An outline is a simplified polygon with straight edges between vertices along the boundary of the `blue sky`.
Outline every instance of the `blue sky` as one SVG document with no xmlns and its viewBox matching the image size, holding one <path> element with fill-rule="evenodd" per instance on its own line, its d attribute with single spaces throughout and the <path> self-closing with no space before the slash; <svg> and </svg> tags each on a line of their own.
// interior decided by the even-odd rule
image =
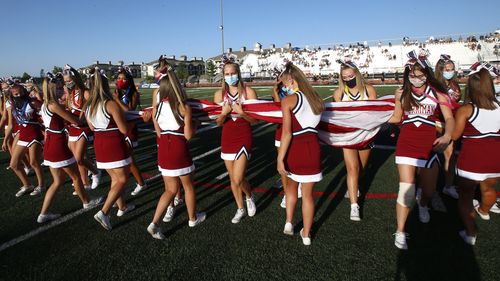
<svg viewBox="0 0 500 281">
<path fill-rule="evenodd" d="M 51 70 L 54 65 L 61 66 L 68 63 L 76 67 L 88 65 L 97 60 L 102 61 L 148 62 L 155 59 L 161 54 L 207 58 L 220 53 L 219 0 L 147 0 L 141 1 L 117 0 L 2 0 L 0 4 L 0 22 L 2 37 L 0 45 L 0 76 L 19 75 L 25 72 L 38 76 L 41 68 Z M 224 0 L 225 46 L 238 49 L 242 46 L 251 47 L 257 41 L 268 47 L 272 42 L 281 47 L 288 42 L 300 46 L 340 42 L 347 42 L 421 36 L 489 32 L 500 27 L 500 5 L 498 0 L 467 1 L 463 0 L 451 1 L 422 0 L 418 1 L 376 1 L 362 0 L 356 1 L 274 0 L 254 0 L 248 1 Z"/>
</svg>

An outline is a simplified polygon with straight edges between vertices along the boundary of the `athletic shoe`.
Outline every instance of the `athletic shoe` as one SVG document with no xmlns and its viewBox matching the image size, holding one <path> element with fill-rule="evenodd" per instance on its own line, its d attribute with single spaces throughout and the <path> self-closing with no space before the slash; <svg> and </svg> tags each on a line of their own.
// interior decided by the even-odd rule
<svg viewBox="0 0 500 281">
<path fill-rule="evenodd" d="M 43 223 L 54 220 L 60 217 L 62 215 L 58 214 L 47 213 L 45 214 L 40 214 L 37 219 L 38 224 L 39 223 Z"/>
<path fill-rule="evenodd" d="M 91 185 L 84 185 L 83 188 L 84 186 L 84 190 L 91 190 Z M 75 189 L 72 194 L 72 195 L 76 196 L 78 195 Z M 74 187 L 74 184 L 71 185 Z"/>
<path fill-rule="evenodd" d="M 98 173 L 94 175 L 92 175 L 92 180 L 91 189 L 96 189 L 98 187 L 100 180 L 102 176 L 102 171 L 100 170 L 98 170 Z"/>
<path fill-rule="evenodd" d="M 127 204 L 124 210 L 120 210 L 120 208 L 117 212 L 117 216 L 120 217 L 131 211 L 135 209 L 135 205 L 131 204 Z"/>
<path fill-rule="evenodd" d="M 17 197 L 19 197 L 30 191 L 32 191 L 34 189 L 33 186 L 25 186 L 21 187 L 19 191 L 14 195 Z"/>
<path fill-rule="evenodd" d="M 26 166 L 25 165 L 24 170 L 26 175 L 29 176 L 33 174 L 34 172 L 34 170 L 33 169 Z"/>
<path fill-rule="evenodd" d="M 239 223 L 241 220 L 246 214 L 246 212 L 244 208 L 240 208 L 242 209 L 237 209 L 237 211 L 234 217 L 233 217 L 231 222 L 234 224 Z"/>
<path fill-rule="evenodd" d="M 174 200 L 174 207 L 176 207 L 183 204 L 184 200 L 181 198 L 179 198 L 175 197 Z"/>
<path fill-rule="evenodd" d="M 301 183 L 299 183 L 298 188 L 298 192 L 297 196 L 298 198 L 302 198 L 302 192 Z"/>
<path fill-rule="evenodd" d="M 283 233 L 286 235 L 288 235 L 293 236 L 294 234 L 293 228 L 293 224 L 289 222 L 287 222 L 284 227 Z"/>
<path fill-rule="evenodd" d="M 137 184 L 135 188 L 131 193 L 132 196 L 136 196 L 137 195 L 146 188 L 147 188 L 147 184 L 145 182 L 145 184 L 141 186 L 142 185 Z"/>
<path fill-rule="evenodd" d="M 349 199 L 350 198 L 349 191 L 347 190 L 344 196 L 344 198 Z M 357 196 L 359 199 L 360 194 L 359 190 L 358 189 Z"/>
<path fill-rule="evenodd" d="M 300 235 L 302 239 L 303 244 L 307 246 L 311 245 L 311 239 L 308 235 L 308 237 L 304 237 L 303 234 L 303 229 L 300 230 Z"/>
<path fill-rule="evenodd" d="M 196 214 L 196 220 L 194 221 L 189 220 L 188 222 L 188 226 L 190 227 L 194 227 L 198 225 L 204 221 L 205 221 L 206 217 L 206 213 L 204 212 L 200 212 Z"/>
<path fill-rule="evenodd" d="M 454 199 L 458 199 L 459 197 L 459 195 L 455 186 L 450 186 L 448 187 L 444 187 L 443 190 L 443 194 L 445 194 L 453 198 Z"/>
<path fill-rule="evenodd" d="M 355 221 L 359 221 L 361 220 L 360 215 L 359 208 L 360 208 L 358 204 L 351 204 L 350 219 L 350 220 Z"/>
<path fill-rule="evenodd" d="M 45 187 L 41 186 L 36 186 L 38 187 L 35 187 L 33 191 L 30 194 L 30 196 L 36 196 L 41 194 L 46 191 Z"/>
<path fill-rule="evenodd" d="M 406 250 L 408 249 L 407 240 L 409 235 L 407 233 L 403 232 L 397 232 L 395 233 L 394 234 L 395 238 L 395 242 L 394 243 L 396 247 L 402 250 Z"/>
<path fill-rule="evenodd" d="M 487 212 L 487 214 L 484 214 L 480 211 L 479 207 L 481 206 L 477 205 L 479 206 L 475 206 L 474 208 L 476 212 L 479 216 L 481 219 L 486 220 L 490 220 L 490 216 Z"/>
<path fill-rule="evenodd" d="M 286 195 L 284 195 L 281 201 L 280 206 L 282 208 L 286 208 Z"/>
<path fill-rule="evenodd" d="M 163 219 L 164 222 L 170 222 L 173 218 L 175 214 L 175 208 L 174 208 L 170 206 L 168 206 L 166 213 Z"/>
<path fill-rule="evenodd" d="M 419 202 L 420 202 L 422 195 L 422 190 L 421 188 L 417 188 L 416 193 L 416 201 Z"/>
<path fill-rule="evenodd" d="M 491 207 L 490 212 L 492 212 L 498 214 L 500 214 L 500 208 L 499 203 L 496 203 Z"/>
<path fill-rule="evenodd" d="M 461 230 L 463 231 L 459 231 L 459 235 L 463 240 L 466 244 L 468 244 L 472 246 L 474 246 L 476 242 L 476 236 L 471 236 L 467 235 L 465 230 Z"/>
<path fill-rule="evenodd" d="M 246 203 L 248 215 L 249 217 L 253 217 L 255 215 L 256 211 L 256 207 L 253 196 L 252 194 L 251 197 L 246 199 Z"/>
<path fill-rule="evenodd" d="M 151 234 L 152 237 L 156 239 L 162 240 L 166 238 L 165 237 L 163 233 L 162 234 L 161 229 L 160 227 L 155 225 L 154 223 L 150 223 L 150 224 L 147 228 L 148 233 Z"/>
<path fill-rule="evenodd" d="M 419 202 L 418 204 L 419 218 L 420 222 L 424 223 L 428 223 L 430 220 L 429 207 L 425 206 L 421 206 Z"/>
<path fill-rule="evenodd" d="M 84 203 L 83 205 L 83 209 L 90 209 L 103 203 L 103 197 L 96 197 L 98 198 L 91 199 L 88 203 Z"/>
<path fill-rule="evenodd" d="M 94 219 L 100 223 L 106 230 L 111 230 L 112 228 L 111 223 L 110 225 L 110 220 L 109 215 L 105 215 L 102 211 L 102 210 L 100 211 L 94 215 Z"/>
</svg>

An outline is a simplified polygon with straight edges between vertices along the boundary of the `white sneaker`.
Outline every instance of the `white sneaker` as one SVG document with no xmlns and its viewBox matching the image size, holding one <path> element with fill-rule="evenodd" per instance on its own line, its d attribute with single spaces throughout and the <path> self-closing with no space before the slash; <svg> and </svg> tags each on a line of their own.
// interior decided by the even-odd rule
<svg viewBox="0 0 500 281">
<path fill-rule="evenodd" d="M 429 207 L 425 206 L 421 206 L 419 202 L 418 204 L 419 218 L 420 222 L 424 223 L 428 223 L 430 220 Z"/>
<path fill-rule="evenodd" d="M 89 209 L 99 205 L 103 203 L 103 197 L 98 197 L 93 199 L 91 199 L 88 203 L 84 204 L 86 203 L 83 204 L 83 209 Z"/>
<path fill-rule="evenodd" d="M 358 204 L 351 204 L 350 219 L 350 220 L 355 221 L 359 221 L 361 220 L 360 215 L 359 208 L 360 208 Z"/>
<path fill-rule="evenodd" d="M 147 188 L 147 184 L 142 185 L 142 186 L 138 184 L 137 183 L 135 188 L 131 193 L 132 196 L 136 196 L 137 195 L 146 188 Z"/>
<path fill-rule="evenodd" d="M 289 222 L 287 222 L 284 227 L 283 233 L 286 235 L 288 235 L 293 236 L 294 234 L 293 228 L 293 224 Z"/>
<path fill-rule="evenodd" d="M 347 190 L 344 196 L 344 198 L 349 199 L 350 198 L 349 191 Z M 358 189 L 357 195 L 358 199 L 360 195 L 360 192 Z"/>
<path fill-rule="evenodd" d="M 394 233 L 395 238 L 395 242 L 394 243 L 396 247 L 402 250 L 407 250 L 408 248 L 407 242 L 408 234 L 404 232 L 398 232 Z"/>
<path fill-rule="evenodd" d="M 34 189 L 33 186 L 25 186 L 21 187 L 19 191 L 14 195 L 17 197 L 19 197 L 30 191 L 32 191 Z"/>
<path fill-rule="evenodd" d="M 251 197 L 246 199 L 246 203 L 248 215 L 249 217 L 253 217 L 256 213 L 256 207 L 253 196 L 252 194 Z"/>
<path fill-rule="evenodd" d="M 24 169 L 26 175 L 29 176 L 33 174 L 34 172 L 35 171 L 31 168 L 25 166 Z"/>
<path fill-rule="evenodd" d="M 60 217 L 62 215 L 58 214 L 47 213 L 45 214 L 40 214 L 37 219 L 38 224 L 39 223 L 43 223 L 54 220 Z"/>
<path fill-rule="evenodd" d="M 163 219 L 164 222 L 170 222 L 173 218 L 175 214 L 175 208 L 170 206 L 168 206 L 166 213 Z"/>
<path fill-rule="evenodd" d="M 233 217 L 231 222 L 234 224 L 239 223 L 241 220 L 246 214 L 246 212 L 244 208 L 240 208 L 242 209 L 237 209 L 237 211 L 234 217 Z"/>
<path fill-rule="evenodd" d="M 468 244 L 472 246 L 474 246 L 476 242 L 476 236 L 469 236 L 467 235 L 465 230 L 461 230 L 463 231 L 459 231 L 459 235 L 463 240 L 466 244 Z"/>
<path fill-rule="evenodd" d="M 120 217 L 131 211 L 135 209 L 135 205 L 131 204 L 127 204 L 124 210 L 120 210 L 120 208 L 117 212 L 117 216 Z"/>
<path fill-rule="evenodd" d="M 450 186 L 448 187 L 444 187 L 443 190 L 443 194 L 445 194 L 453 198 L 454 199 L 458 199 L 459 197 L 459 195 L 455 186 Z"/>
<path fill-rule="evenodd" d="M 102 171 L 98 169 L 98 173 L 96 175 L 92 175 L 92 180 L 91 189 L 96 189 L 98 186 L 100 182 L 100 180 L 102 176 Z"/>
<path fill-rule="evenodd" d="M 417 188 L 416 193 L 416 201 L 419 202 L 420 202 L 422 195 L 422 190 L 421 188 Z"/>
<path fill-rule="evenodd" d="M 162 240 L 166 238 L 165 237 L 163 233 L 162 234 L 161 229 L 160 227 L 155 225 L 154 223 L 150 223 L 150 224 L 147 228 L 148 233 L 151 234 L 152 237 L 156 239 Z"/>
<path fill-rule="evenodd" d="M 311 238 L 309 237 L 304 237 L 303 234 L 303 229 L 300 230 L 300 235 L 302 239 L 303 244 L 307 246 L 311 245 Z"/>
<path fill-rule="evenodd" d="M 189 220 L 188 222 L 188 226 L 190 227 L 194 227 L 198 225 L 204 221 L 205 221 L 206 217 L 206 213 L 204 212 L 200 212 L 196 214 L 196 220 L 194 221 Z"/>
<path fill-rule="evenodd" d="M 498 214 L 500 214 L 500 208 L 499 203 L 496 203 L 491 207 L 490 212 Z"/>
<path fill-rule="evenodd" d="M 184 200 L 181 198 L 179 198 L 175 197 L 174 200 L 174 207 L 176 207 L 183 204 Z"/>
<path fill-rule="evenodd" d="M 479 216 L 481 219 L 486 220 L 490 220 L 490 216 L 489 213 L 485 214 L 482 213 L 479 209 L 480 206 L 478 205 L 479 206 L 475 206 L 474 208 L 476 212 Z"/>
<path fill-rule="evenodd" d="M 302 192 L 301 183 L 299 183 L 298 188 L 298 192 L 297 196 L 298 198 L 302 198 Z"/>
<path fill-rule="evenodd" d="M 106 230 L 111 230 L 112 228 L 111 223 L 110 225 L 110 220 L 109 215 L 105 215 L 102 211 L 102 210 L 100 211 L 94 215 L 94 219 L 100 223 Z"/>
<path fill-rule="evenodd" d="M 38 187 L 35 187 L 33 191 L 30 194 L 30 196 L 36 196 L 41 194 L 46 191 L 45 187 L 41 186 L 36 186 Z"/>
<path fill-rule="evenodd" d="M 285 208 L 286 210 L 286 195 L 284 195 L 281 201 L 280 206 L 281 208 Z"/>
<path fill-rule="evenodd" d="M 84 190 L 91 190 L 91 185 L 85 185 L 83 186 Z M 72 194 L 72 195 L 76 196 L 78 195 L 75 189 Z M 73 183 L 72 186 L 74 187 Z"/>
</svg>

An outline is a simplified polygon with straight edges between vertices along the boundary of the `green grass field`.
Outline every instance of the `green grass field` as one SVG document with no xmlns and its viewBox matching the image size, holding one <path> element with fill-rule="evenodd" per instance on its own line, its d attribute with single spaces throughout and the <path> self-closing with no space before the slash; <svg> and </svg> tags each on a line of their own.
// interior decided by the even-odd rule
<svg viewBox="0 0 500 281">
<path fill-rule="evenodd" d="M 398 189 L 398 176 L 394 161 L 393 150 L 373 149 L 369 164 L 360 183 L 363 221 L 354 223 L 349 220 L 349 200 L 343 198 L 346 188 L 344 167 L 341 150 L 322 146 L 324 180 L 316 185 L 316 209 L 312 246 L 304 247 L 297 232 L 301 229 L 300 203 L 296 212 L 296 235 L 290 237 L 282 234 L 286 212 L 279 205 L 282 195 L 280 189 L 275 188 L 278 175 L 276 171 L 274 139 L 275 126 L 262 123 L 254 126 L 254 145 L 247 177 L 255 192 L 258 211 L 255 217 L 243 219 L 241 223 L 234 225 L 230 221 L 236 210 L 223 163 L 217 150 L 207 155 L 201 155 L 219 147 L 221 130 L 217 128 L 199 133 L 190 141 L 191 152 L 197 167 L 195 179 L 196 183 L 198 209 L 208 213 L 207 221 L 195 228 L 188 228 L 185 206 L 179 207 L 173 221 L 160 225 L 168 238 L 162 241 L 152 239 L 146 231 L 164 187 L 160 178 L 149 181 L 149 189 L 135 197 L 129 195 L 136 182 L 130 177 L 126 193 L 126 199 L 138 208 L 121 218 L 115 216 L 116 208 L 112 212 L 113 231 L 107 232 L 93 218 L 98 208 L 82 213 L 80 200 L 71 194 L 73 189 L 68 181 L 58 194 L 50 212 L 61 213 L 63 217 L 47 225 L 37 225 L 36 218 L 41 208 L 43 198 L 26 195 L 17 199 L 14 195 L 21 185 L 12 172 L 5 169 L 8 164 L 8 154 L 0 153 L 0 174 L 2 190 L 0 196 L 0 280 L 500 280 L 500 244 L 496 240 L 500 231 L 500 215 L 491 214 L 491 221 L 476 220 L 480 230 L 476 247 L 465 245 L 456 232 L 462 228 L 457 212 L 456 201 L 442 196 L 448 212 L 431 211 L 431 222 L 425 226 L 418 221 L 418 214 L 413 210 L 406 226 L 410 235 L 409 251 L 399 251 L 393 244 L 395 226 L 395 199 L 391 197 Z M 153 133 L 144 131 L 141 136 L 140 146 L 134 153 L 144 176 L 157 175 L 155 139 Z M 211 99 L 214 89 L 188 89 L 189 97 Z M 105 176 L 99 188 L 90 192 L 91 196 L 106 195 L 109 189 L 109 177 Z M 376 143 L 394 146 L 395 140 L 383 131 Z M 142 105 L 151 104 L 151 90 L 142 90 Z M 270 87 L 256 87 L 258 97 L 270 97 Z M 394 93 L 394 87 L 377 87 L 379 96 Z M 323 87 L 317 89 L 325 99 L 332 94 L 332 87 Z M 52 179 L 47 169 L 46 180 L 49 185 Z M 140 125 L 146 130 L 151 125 Z"/>
</svg>

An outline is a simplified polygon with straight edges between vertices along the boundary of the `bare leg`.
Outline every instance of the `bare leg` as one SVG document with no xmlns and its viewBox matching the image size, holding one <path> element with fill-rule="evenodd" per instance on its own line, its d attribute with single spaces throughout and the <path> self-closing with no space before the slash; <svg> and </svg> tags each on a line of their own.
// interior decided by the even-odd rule
<svg viewBox="0 0 500 281">
<path fill-rule="evenodd" d="M 180 179 L 185 192 L 185 197 L 189 220 L 194 221 L 196 220 L 196 193 L 194 189 L 193 183 L 192 174 L 187 174 L 189 175 L 181 176 Z M 178 192 L 180 189 L 179 187 Z"/>
<path fill-rule="evenodd" d="M 314 215 L 315 205 L 313 197 L 313 189 L 314 183 L 302 183 L 301 187 L 302 189 L 302 207 L 303 225 L 304 225 L 302 234 L 306 237 L 310 236 L 310 231 L 312 227 L 314 219 Z"/>
<path fill-rule="evenodd" d="M 174 197 L 180 187 L 180 181 L 178 177 L 168 177 L 164 176 L 165 190 L 160 198 L 154 215 L 153 222 L 155 225 L 159 225 L 164 214 L 167 208 L 173 200 Z"/>
<path fill-rule="evenodd" d="M 416 167 L 408 165 L 398 164 L 398 170 L 399 174 L 400 182 L 404 183 L 415 184 L 415 177 Z M 397 232 L 405 232 L 405 227 L 406 221 L 410 211 L 411 206 L 404 206 L 396 202 Z"/>
</svg>

